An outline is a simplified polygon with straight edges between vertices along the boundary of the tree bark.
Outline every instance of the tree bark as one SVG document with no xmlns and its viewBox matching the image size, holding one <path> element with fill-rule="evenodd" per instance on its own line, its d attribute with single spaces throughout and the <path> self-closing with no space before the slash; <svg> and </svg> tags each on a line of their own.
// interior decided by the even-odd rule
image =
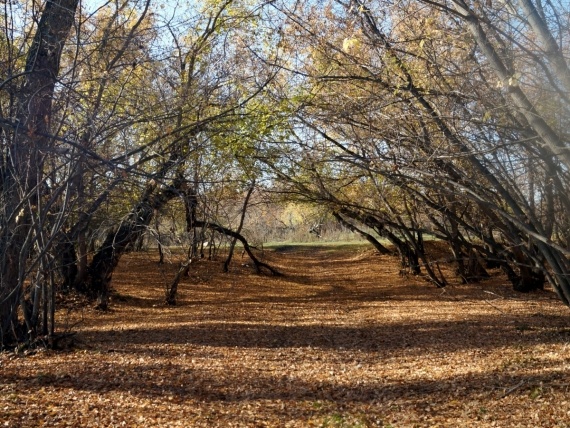
<svg viewBox="0 0 570 428">
<path fill-rule="evenodd" d="M 182 277 L 187 275 L 191 261 L 189 258 L 185 263 L 181 263 L 177 272 L 171 283 L 168 287 L 166 291 L 166 300 L 165 298 L 167 304 L 172 306 L 176 305 L 177 301 L 177 292 L 179 283 Z"/>
<path fill-rule="evenodd" d="M 346 220 L 337 212 L 333 212 L 333 216 L 343 225 L 353 232 L 360 234 L 363 237 L 371 244 L 372 244 L 377 251 L 381 254 L 388 255 L 393 255 L 392 251 L 391 251 L 383 245 L 373 236 L 365 232 Z"/>
<path fill-rule="evenodd" d="M 17 329 L 18 319 L 17 315 L 22 296 L 27 261 L 33 244 L 33 226 L 34 216 L 38 206 L 36 187 L 40 182 L 43 169 L 43 150 L 47 148 L 51 142 L 49 135 L 52 110 L 52 101 L 59 71 L 62 50 L 74 21 L 78 0 L 53 0 L 46 3 L 40 18 L 36 32 L 27 56 L 24 83 L 16 95 L 18 110 L 16 120 L 17 126 L 10 146 L 4 169 L 2 188 L 2 205 L 0 247 L 0 344 L 4 343 L 7 336 Z"/>
<path fill-rule="evenodd" d="M 240 222 L 236 231 L 236 235 L 240 235 L 242 230 L 249 201 L 255 187 L 255 181 L 253 181 L 246 195 L 243 206 L 241 214 Z M 229 266 L 231 262 L 233 255 L 234 249 L 237 241 L 237 237 L 233 237 L 232 241 L 231 241 L 229 250 L 228 255 L 224 263 L 223 272 L 229 272 Z"/>
<path fill-rule="evenodd" d="M 262 268 L 266 269 L 272 274 L 276 276 L 282 276 L 282 274 L 276 269 L 265 263 L 258 260 L 253 253 L 249 244 L 246 238 L 241 235 L 241 234 L 217 224 L 203 221 L 199 220 L 195 220 L 194 224 L 196 228 L 197 227 L 206 228 L 217 232 L 221 234 L 229 236 L 238 240 L 242 243 L 245 251 L 248 255 L 254 264 L 257 273 L 260 273 Z"/>
<path fill-rule="evenodd" d="M 122 256 L 130 245 L 134 245 L 141 236 L 147 229 L 156 211 L 165 206 L 168 202 L 181 194 L 182 181 L 178 180 L 172 186 L 159 191 L 155 190 L 156 184 L 149 184 L 141 200 L 126 219 L 115 229 L 109 232 L 100 248 L 94 256 L 89 268 L 90 281 L 87 290 L 90 295 L 97 298 L 97 309 L 106 310 L 108 306 L 109 291 L 113 273 Z"/>
</svg>

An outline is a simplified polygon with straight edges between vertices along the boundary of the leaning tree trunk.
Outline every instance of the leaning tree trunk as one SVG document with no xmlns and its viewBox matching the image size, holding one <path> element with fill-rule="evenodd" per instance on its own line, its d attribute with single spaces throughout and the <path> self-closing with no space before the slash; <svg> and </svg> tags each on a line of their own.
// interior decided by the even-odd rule
<svg viewBox="0 0 570 428">
<path fill-rule="evenodd" d="M 109 290 L 112 275 L 121 257 L 126 251 L 129 246 L 135 244 L 148 227 L 156 211 L 163 207 L 171 200 L 180 195 L 181 181 L 177 181 L 172 186 L 157 192 L 154 185 L 149 185 L 140 201 L 127 218 L 123 220 L 117 228 L 109 232 L 100 248 L 96 253 L 89 268 L 90 281 L 87 288 L 90 295 L 97 298 L 97 309 L 106 310 L 108 306 Z"/>
<path fill-rule="evenodd" d="M 375 237 L 368 233 L 360 229 L 348 221 L 343 218 L 340 213 L 334 211 L 332 215 L 333 215 L 338 222 L 342 225 L 346 227 L 351 231 L 359 234 L 364 238 L 371 244 L 372 244 L 377 251 L 381 254 L 385 255 L 389 255 L 394 254 L 390 250 L 380 243 Z"/>
<path fill-rule="evenodd" d="M 260 273 L 262 269 L 267 269 L 272 275 L 279 276 L 283 275 L 278 270 L 267 264 L 259 260 L 253 253 L 250 245 L 244 236 L 237 232 L 217 224 L 199 220 L 195 220 L 194 225 L 197 227 L 208 229 L 230 237 L 240 241 L 244 249 L 254 264 L 256 272 Z"/>
<path fill-rule="evenodd" d="M 52 111 L 52 101 L 60 67 L 60 59 L 64 45 L 74 21 L 78 0 L 53 0 L 45 4 L 36 32 L 27 56 L 23 86 L 14 94 L 18 107 L 12 137 L 2 169 L 0 229 L 2 229 L 0 239 L 0 346 L 4 344 L 10 333 L 16 331 L 18 323 L 18 309 L 23 300 L 26 265 L 33 245 L 34 233 L 33 226 L 39 201 L 35 190 L 42 177 L 44 153 L 48 151 L 52 140 L 49 136 Z"/>
<path fill-rule="evenodd" d="M 172 281 L 167 287 L 165 294 L 165 298 L 166 304 L 173 306 L 176 305 L 177 299 L 177 295 L 178 287 L 179 283 L 183 276 L 186 276 L 189 270 L 190 262 L 191 264 L 191 259 L 189 259 L 185 262 L 180 263 L 179 268 L 175 276 Z"/>
<path fill-rule="evenodd" d="M 519 276 L 518 281 L 514 282 L 513 284 L 515 291 L 524 292 L 528 292 L 543 289 L 546 278 L 543 272 L 535 267 L 533 262 L 530 257 L 526 254 L 518 247 L 513 247 L 512 250 L 513 255 L 519 269 Z M 532 251 L 532 247 L 527 250 Z"/>
<path fill-rule="evenodd" d="M 240 222 L 236 231 L 236 235 L 240 235 L 244 224 L 246 214 L 249 201 L 255 187 L 255 179 L 249 188 L 245 198 L 241 214 Z M 223 270 L 225 272 L 229 272 L 229 268 L 233 255 L 234 251 L 238 238 L 234 236 L 230 244 L 228 255 L 224 263 Z"/>
</svg>

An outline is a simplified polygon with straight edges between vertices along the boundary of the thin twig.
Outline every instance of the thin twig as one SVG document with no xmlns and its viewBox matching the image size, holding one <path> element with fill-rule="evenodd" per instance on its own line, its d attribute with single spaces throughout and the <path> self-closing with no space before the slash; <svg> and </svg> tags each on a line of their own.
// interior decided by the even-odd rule
<svg viewBox="0 0 570 428">
<path fill-rule="evenodd" d="M 501 397 L 502 398 L 504 398 L 512 393 L 521 387 L 525 384 L 525 381 L 523 380 L 522 379 L 519 383 L 508 389 L 505 392 Z"/>
<path fill-rule="evenodd" d="M 485 302 L 500 312 L 504 314 L 507 313 L 501 309 L 487 300 L 484 300 Z"/>
</svg>

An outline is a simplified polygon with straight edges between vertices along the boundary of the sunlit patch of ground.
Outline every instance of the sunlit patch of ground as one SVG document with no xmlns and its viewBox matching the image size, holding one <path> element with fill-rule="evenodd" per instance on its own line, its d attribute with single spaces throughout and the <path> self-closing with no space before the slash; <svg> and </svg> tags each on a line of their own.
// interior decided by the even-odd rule
<svg viewBox="0 0 570 428">
<path fill-rule="evenodd" d="M 277 248 L 265 254 L 265 260 L 287 274 L 283 278 L 256 275 L 238 253 L 232 273 L 221 273 L 221 262 L 201 261 L 194 264 L 190 276 L 181 283 L 178 306 L 163 306 L 164 290 L 176 271 L 176 264 L 158 267 L 155 253 L 131 254 L 124 258 L 114 278 L 115 293 L 108 314 L 90 310 L 60 314 L 60 327 L 80 321 L 71 347 L 64 351 L 46 351 L 20 357 L 12 353 L 0 354 L 0 426 L 17 427 L 55 426 L 226 427 L 493 427 L 568 427 L 570 423 L 570 311 L 549 291 L 525 295 L 513 293 L 500 276 L 476 285 L 454 285 L 440 290 L 419 278 L 400 276 L 396 259 L 360 248 L 302 247 Z"/>
</svg>

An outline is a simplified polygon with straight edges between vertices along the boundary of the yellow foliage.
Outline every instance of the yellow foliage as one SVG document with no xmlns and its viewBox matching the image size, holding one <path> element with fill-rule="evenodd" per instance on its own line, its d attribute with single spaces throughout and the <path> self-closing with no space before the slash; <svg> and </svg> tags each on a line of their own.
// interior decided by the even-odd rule
<svg viewBox="0 0 570 428">
<path fill-rule="evenodd" d="M 343 50 L 348 53 L 351 53 L 359 49 L 361 43 L 359 39 L 354 37 L 351 38 L 345 38 L 343 41 Z"/>
</svg>

